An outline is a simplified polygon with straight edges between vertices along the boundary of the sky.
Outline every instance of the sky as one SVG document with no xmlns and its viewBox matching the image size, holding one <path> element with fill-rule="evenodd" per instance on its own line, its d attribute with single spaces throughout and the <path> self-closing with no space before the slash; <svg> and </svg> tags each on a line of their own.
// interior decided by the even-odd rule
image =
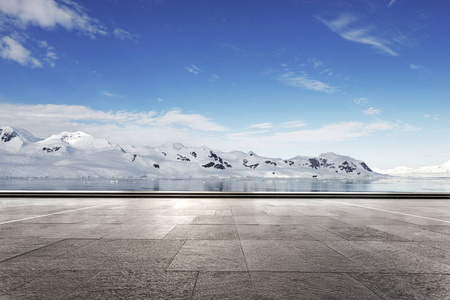
<svg viewBox="0 0 450 300">
<path fill-rule="evenodd" d="M 157 146 L 165 143 L 180 142 L 187 146 L 207 146 L 214 149 L 252 151 L 262 156 L 288 158 L 298 155 L 316 156 L 326 152 L 334 152 L 366 161 L 369 166 L 384 169 L 400 166 L 415 167 L 442 164 L 450 159 L 450 35 L 449 2 L 445 0 L 424 1 L 420 0 L 190 0 L 0 0 L 0 124 L 26 129 L 41 139 L 65 131 L 80 131 L 121 144 Z"/>
</svg>

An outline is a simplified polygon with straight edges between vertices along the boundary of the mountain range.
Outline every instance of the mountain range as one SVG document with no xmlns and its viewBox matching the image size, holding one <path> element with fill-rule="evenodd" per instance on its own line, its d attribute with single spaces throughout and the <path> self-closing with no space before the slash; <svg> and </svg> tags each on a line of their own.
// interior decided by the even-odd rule
<svg viewBox="0 0 450 300">
<path fill-rule="evenodd" d="M 195 147 L 187 147 L 179 143 L 167 144 L 157 147 L 136 147 L 129 145 L 112 144 L 104 139 L 99 139 L 82 132 L 63 132 L 45 139 L 39 139 L 26 130 L 0 125 L 0 178 L 179 178 L 183 179 L 194 178 L 306 178 L 329 179 L 376 179 L 385 176 L 371 170 L 363 161 L 329 152 L 316 157 L 298 156 L 288 159 L 262 157 L 253 152 L 230 151 L 226 152 L 211 149 L 205 146 Z"/>
</svg>

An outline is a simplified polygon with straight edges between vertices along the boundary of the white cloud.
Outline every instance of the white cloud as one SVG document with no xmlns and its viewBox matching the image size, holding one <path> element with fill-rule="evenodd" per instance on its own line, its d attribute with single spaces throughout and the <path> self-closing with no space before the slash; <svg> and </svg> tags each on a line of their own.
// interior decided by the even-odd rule
<svg viewBox="0 0 450 300">
<path fill-rule="evenodd" d="M 164 101 L 162 98 L 158 98 L 156 99 L 158 103 L 160 103 Z"/>
<path fill-rule="evenodd" d="M 377 109 L 373 107 L 371 107 L 363 111 L 364 114 L 369 115 L 376 115 L 380 113 L 380 109 Z"/>
<path fill-rule="evenodd" d="M 368 103 L 368 99 L 363 97 L 359 97 L 361 98 L 357 98 L 353 100 L 354 103 L 358 105 Z"/>
<path fill-rule="evenodd" d="M 23 27 L 34 26 L 38 26 L 46 29 L 50 29 L 60 25 L 68 30 L 78 30 L 92 37 L 96 35 L 107 35 L 105 28 L 95 19 L 88 16 L 80 5 L 70 0 L 59 1 L 58 3 L 54 0 L 2 0 L 0 3 L 0 12 L 8 18 L 13 23 L 18 23 Z"/>
<path fill-rule="evenodd" d="M 2 125 L 9 125 L 29 130 L 38 137 L 46 137 L 64 131 L 72 131 L 81 130 L 100 138 L 106 138 L 113 142 L 117 142 L 125 144 L 146 145 L 159 145 L 163 143 L 177 141 L 188 144 L 203 144 L 206 136 L 218 134 L 229 130 L 200 114 L 189 114 L 177 109 L 165 112 L 149 111 L 138 112 L 130 111 L 106 111 L 94 110 L 88 107 L 79 105 L 55 105 L 51 104 L 31 105 L 0 104 L 0 118 Z"/>
<path fill-rule="evenodd" d="M 248 127 L 250 128 L 267 129 L 273 128 L 274 127 L 272 123 L 258 123 L 260 124 L 255 124 Z"/>
<path fill-rule="evenodd" d="M 337 18 L 338 19 L 328 21 L 324 19 L 320 18 L 319 19 L 323 24 L 343 38 L 350 41 L 362 44 L 368 45 L 381 52 L 388 54 L 392 56 L 398 56 L 398 53 L 396 52 L 388 46 L 389 42 L 372 34 L 369 27 L 359 27 L 353 24 L 358 20 L 353 15 L 345 14 Z"/>
<path fill-rule="evenodd" d="M 32 56 L 30 51 L 25 48 L 17 41 L 9 36 L 4 36 L 0 42 L 0 57 L 7 60 L 11 60 L 16 62 L 24 66 L 38 67 L 42 67 L 42 63 L 37 59 Z"/>
<path fill-rule="evenodd" d="M 200 73 L 201 71 L 198 67 L 192 64 L 192 65 L 189 66 L 185 68 L 187 71 L 196 75 Z"/>
<path fill-rule="evenodd" d="M 278 76 L 278 80 L 286 84 L 291 86 L 298 87 L 310 90 L 318 91 L 328 93 L 333 93 L 337 91 L 337 88 L 323 82 L 313 79 L 308 78 L 308 74 L 306 72 L 302 72 L 299 74 L 292 72 L 288 72 Z"/>
<path fill-rule="evenodd" d="M 113 32 L 113 35 L 118 38 L 122 40 L 134 40 L 138 38 L 140 36 L 136 34 L 132 34 L 129 32 L 120 28 L 115 28 Z"/>
</svg>

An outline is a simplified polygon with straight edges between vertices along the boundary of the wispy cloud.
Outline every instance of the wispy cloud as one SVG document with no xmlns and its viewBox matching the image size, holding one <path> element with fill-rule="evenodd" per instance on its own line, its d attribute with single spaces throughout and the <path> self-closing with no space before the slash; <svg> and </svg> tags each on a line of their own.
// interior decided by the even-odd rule
<svg viewBox="0 0 450 300">
<path fill-rule="evenodd" d="M 308 143 L 326 143 L 339 142 L 353 139 L 364 136 L 368 136 L 374 133 L 379 132 L 404 131 L 415 131 L 421 129 L 400 121 L 392 122 L 379 120 L 370 123 L 356 122 L 345 122 L 329 124 L 313 129 L 308 129 L 296 130 L 285 132 L 280 131 L 271 133 L 271 134 L 262 136 L 258 134 L 252 136 L 250 131 L 242 135 L 236 134 L 238 133 L 229 134 L 228 137 L 233 140 L 244 140 L 248 143 L 258 145 L 265 145 L 276 144 L 280 147 L 296 144 L 298 145 Z"/>
<path fill-rule="evenodd" d="M 393 5 L 394 5 L 397 0 L 391 0 L 388 5 L 388 9 L 389 8 Z"/>
<path fill-rule="evenodd" d="M 308 62 L 313 65 L 314 69 L 316 69 L 320 67 L 324 66 L 324 62 L 321 61 L 315 58 L 308 58 Z"/>
<path fill-rule="evenodd" d="M 377 109 L 373 107 L 371 107 L 363 111 L 364 114 L 369 115 L 376 115 L 380 113 L 382 111 L 379 109 Z"/>
<path fill-rule="evenodd" d="M 429 71 L 425 66 L 417 64 L 410 64 L 409 67 L 410 69 L 414 70 L 418 70 L 425 71 L 423 72 L 429 73 Z"/>
<path fill-rule="evenodd" d="M 0 41 L 0 57 L 4 59 L 14 61 L 24 66 L 38 67 L 38 68 L 42 67 L 42 63 L 37 59 L 33 57 L 30 51 L 24 47 L 16 40 L 9 36 L 4 36 Z"/>
<path fill-rule="evenodd" d="M 290 121 L 281 123 L 279 126 L 282 128 L 296 128 L 305 127 L 307 125 L 305 121 L 300 120 L 296 120 L 294 121 Z"/>
<path fill-rule="evenodd" d="M 321 92 L 330 93 L 330 94 L 335 92 L 339 89 L 326 83 L 314 79 L 310 79 L 308 74 L 305 72 L 296 73 L 292 72 L 288 72 L 278 76 L 278 80 L 284 84 L 292 86 Z"/>
<path fill-rule="evenodd" d="M 227 50 L 233 52 L 235 55 L 244 57 L 261 56 L 261 53 L 254 53 L 250 52 L 245 49 L 238 46 L 234 44 L 226 43 L 223 43 L 219 44 L 219 47 L 225 50 Z"/>
<path fill-rule="evenodd" d="M 248 127 L 250 128 L 265 129 L 269 129 L 274 127 L 275 126 L 271 123 L 261 123 L 257 124 L 254 124 Z"/>
<path fill-rule="evenodd" d="M 359 97 L 361 98 L 357 98 L 353 100 L 354 103 L 358 105 L 363 104 L 364 104 L 368 103 L 368 99 L 363 97 Z"/>
<path fill-rule="evenodd" d="M 139 38 L 139 35 L 137 34 L 133 34 L 123 29 L 119 28 L 115 28 L 113 32 L 113 35 L 117 38 L 118 38 L 122 40 L 135 40 Z"/>
<path fill-rule="evenodd" d="M 198 67 L 192 64 L 192 65 L 189 66 L 185 68 L 185 70 L 191 73 L 196 75 L 200 73 L 201 71 Z"/>
<path fill-rule="evenodd" d="M 101 91 L 100 93 L 101 95 L 113 98 L 119 97 L 117 98 L 123 98 L 123 96 L 116 94 L 106 91 Z"/>
<path fill-rule="evenodd" d="M 214 82 L 216 81 L 219 80 L 220 76 L 219 78 L 219 75 L 216 74 L 212 74 L 211 78 L 207 81 Z"/>
<path fill-rule="evenodd" d="M 54 0 L 35 0 L 31 1 L 15 0 L 4 0 L 0 2 L 0 12 L 13 22 L 20 23 L 22 27 L 34 26 L 38 26 L 46 29 L 50 29 L 59 26 L 69 30 L 77 30 L 92 37 L 99 35 L 107 35 L 106 30 L 96 19 L 89 17 L 82 6 L 70 0 L 66 0 L 57 2 Z"/>
<path fill-rule="evenodd" d="M 375 36 L 372 32 L 374 27 L 363 26 L 359 26 L 355 23 L 358 19 L 354 16 L 349 14 L 345 14 L 333 20 L 326 20 L 322 18 L 318 18 L 322 23 L 334 32 L 341 36 L 343 39 L 351 41 L 357 43 L 368 45 L 382 53 L 388 54 L 392 56 L 398 56 L 398 53 L 389 47 L 389 42 L 379 37 Z"/>
</svg>

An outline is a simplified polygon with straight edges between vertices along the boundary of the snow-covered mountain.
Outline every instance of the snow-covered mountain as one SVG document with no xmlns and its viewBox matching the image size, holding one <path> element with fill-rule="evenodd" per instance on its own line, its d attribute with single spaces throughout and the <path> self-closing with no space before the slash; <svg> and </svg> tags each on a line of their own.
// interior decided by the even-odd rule
<svg viewBox="0 0 450 300">
<path fill-rule="evenodd" d="M 399 167 L 391 169 L 386 170 L 374 169 L 379 173 L 393 176 L 410 177 L 450 177 L 450 160 L 442 165 L 430 166 L 426 166 L 418 168 Z"/>
<path fill-rule="evenodd" d="M 272 158 L 260 156 L 253 152 L 244 153 L 240 151 L 224 152 L 204 147 L 186 147 L 178 143 L 164 145 L 157 147 L 140 147 L 113 145 L 104 139 L 97 139 L 83 132 L 65 132 L 55 135 L 43 140 L 36 138 L 25 130 L 2 126 L 0 130 L 0 178 L 11 177 L 27 178 L 31 177 L 64 178 L 84 178 L 88 177 L 121 178 L 239 178 L 247 177 L 254 178 L 307 178 L 330 179 L 376 179 L 384 176 L 374 172 L 363 162 L 347 156 L 343 156 L 332 153 L 325 153 L 317 157 L 296 156 L 290 159 Z"/>
</svg>

